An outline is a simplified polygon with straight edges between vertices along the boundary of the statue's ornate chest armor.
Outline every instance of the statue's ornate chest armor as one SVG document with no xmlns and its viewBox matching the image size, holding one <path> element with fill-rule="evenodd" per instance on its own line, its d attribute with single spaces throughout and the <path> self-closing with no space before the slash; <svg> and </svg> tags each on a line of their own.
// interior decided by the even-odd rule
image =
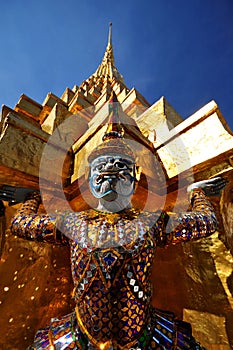
<svg viewBox="0 0 233 350">
<path fill-rule="evenodd" d="M 91 209 L 89 212 L 77 213 L 72 213 L 66 216 L 63 229 L 71 240 L 71 255 L 73 279 L 75 287 L 74 294 L 76 300 L 78 321 L 83 331 L 95 342 L 104 342 L 110 339 L 120 341 L 121 344 L 126 344 L 135 339 L 149 320 L 150 314 L 152 290 L 150 278 L 156 242 L 153 233 L 161 231 L 161 236 L 164 225 L 162 218 L 157 214 L 141 214 L 134 210 L 126 211 L 124 215 L 100 213 Z"/>
<path fill-rule="evenodd" d="M 172 217 L 164 212 L 150 213 L 142 212 L 132 209 L 113 214 L 93 210 L 77 213 L 63 213 L 52 216 L 35 214 L 38 204 L 36 199 L 29 200 L 19 209 L 17 214 L 12 221 L 11 231 L 22 237 L 60 244 L 70 244 L 71 252 L 72 271 L 74 283 L 74 295 L 76 303 L 76 312 L 59 319 L 53 318 L 49 327 L 38 331 L 36 335 L 32 349 L 50 349 L 50 345 L 67 349 L 109 349 L 113 350 L 140 349 L 169 349 L 175 345 L 180 349 L 201 349 L 193 337 L 190 325 L 175 319 L 172 314 L 151 307 L 151 298 L 152 292 L 150 279 L 152 264 L 156 246 L 160 246 L 198 239 L 214 232 L 217 226 L 217 221 L 212 207 L 201 190 L 194 190 L 191 199 L 192 211 L 180 214 Z"/>
</svg>

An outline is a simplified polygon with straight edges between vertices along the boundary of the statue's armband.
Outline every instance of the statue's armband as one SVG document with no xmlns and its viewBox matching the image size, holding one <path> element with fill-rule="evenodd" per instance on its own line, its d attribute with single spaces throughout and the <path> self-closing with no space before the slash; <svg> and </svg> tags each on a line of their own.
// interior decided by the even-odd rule
<svg viewBox="0 0 233 350">
<path fill-rule="evenodd" d="M 170 216 L 169 224 L 167 229 L 167 233 L 170 237 L 169 239 L 172 244 L 187 241 L 199 239 L 210 235 L 216 231 L 218 224 L 214 210 L 211 204 L 205 195 L 204 191 L 200 189 L 193 191 L 190 199 L 191 205 L 191 211 Z"/>
</svg>

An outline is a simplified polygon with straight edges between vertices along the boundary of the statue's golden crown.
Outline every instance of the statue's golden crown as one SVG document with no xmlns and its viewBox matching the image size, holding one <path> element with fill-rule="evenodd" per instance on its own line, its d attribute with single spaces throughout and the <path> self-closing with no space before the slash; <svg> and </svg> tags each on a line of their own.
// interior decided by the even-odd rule
<svg viewBox="0 0 233 350">
<path fill-rule="evenodd" d="M 125 142 L 124 137 L 124 129 L 120 121 L 118 109 L 119 107 L 119 103 L 116 96 L 114 92 L 113 92 L 110 98 L 109 103 L 109 119 L 106 131 L 102 139 L 104 141 L 94 149 L 90 154 L 88 158 L 88 162 L 90 163 L 98 157 L 110 154 L 118 155 L 129 158 L 135 163 L 136 158 L 134 153 L 130 146 Z"/>
</svg>

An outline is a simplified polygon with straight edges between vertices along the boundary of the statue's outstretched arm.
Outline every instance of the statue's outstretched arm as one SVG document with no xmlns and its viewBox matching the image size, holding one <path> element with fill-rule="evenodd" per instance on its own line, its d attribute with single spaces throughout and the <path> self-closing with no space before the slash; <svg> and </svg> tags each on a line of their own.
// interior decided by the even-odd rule
<svg viewBox="0 0 233 350">
<path fill-rule="evenodd" d="M 206 196 L 219 196 L 221 191 L 225 186 L 227 181 L 220 177 L 213 178 L 213 179 L 197 182 L 191 185 L 187 189 L 191 206 L 191 210 L 187 212 L 168 216 L 164 215 L 165 220 L 169 222 L 164 233 L 164 239 L 160 240 L 162 244 L 171 244 L 193 240 L 208 236 L 215 232 L 218 226 L 218 222 L 212 205 Z"/>
<path fill-rule="evenodd" d="M 26 200 L 22 205 L 17 211 L 11 222 L 11 229 L 12 233 L 18 236 L 31 240 L 44 241 L 52 243 L 65 244 L 69 241 L 67 239 L 57 228 L 62 220 L 62 216 L 58 214 L 53 216 L 44 214 L 37 214 L 37 211 L 41 202 L 41 198 L 39 192 L 31 192 L 26 195 Z"/>
</svg>

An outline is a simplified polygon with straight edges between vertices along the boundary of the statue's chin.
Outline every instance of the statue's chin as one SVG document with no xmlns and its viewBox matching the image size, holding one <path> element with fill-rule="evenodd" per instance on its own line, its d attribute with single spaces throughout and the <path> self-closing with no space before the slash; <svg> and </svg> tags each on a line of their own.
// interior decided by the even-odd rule
<svg viewBox="0 0 233 350">
<path fill-rule="evenodd" d="M 118 194 L 116 192 L 112 191 L 108 192 L 105 196 L 101 197 L 106 201 L 111 202 L 116 200 L 118 196 Z"/>
</svg>

